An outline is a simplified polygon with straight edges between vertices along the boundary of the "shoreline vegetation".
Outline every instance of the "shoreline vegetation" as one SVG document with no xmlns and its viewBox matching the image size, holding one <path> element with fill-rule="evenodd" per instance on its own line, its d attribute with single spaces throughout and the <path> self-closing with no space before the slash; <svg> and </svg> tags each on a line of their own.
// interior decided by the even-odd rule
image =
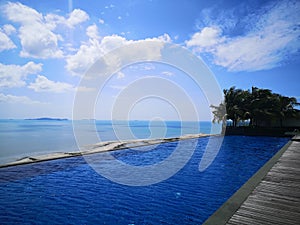
<svg viewBox="0 0 300 225">
<path fill-rule="evenodd" d="M 164 143 L 185 140 L 189 139 L 193 139 L 212 136 L 219 136 L 215 134 L 205 134 L 199 133 L 201 134 L 191 134 L 185 135 L 178 137 L 163 138 L 153 139 L 140 139 L 121 141 L 110 141 L 100 142 L 95 144 L 89 145 L 83 151 L 67 152 L 63 152 L 34 156 L 30 156 L 24 157 L 18 160 L 0 165 L 0 168 L 29 164 L 34 163 L 47 161 L 66 158 L 88 155 L 92 154 L 108 152 L 112 151 L 121 150 L 146 146 Z"/>
<path fill-rule="evenodd" d="M 294 107 L 300 106 L 300 104 L 295 97 L 289 97 L 274 93 L 271 90 L 254 87 L 250 90 L 236 89 L 234 86 L 229 89 L 224 89 L 224 102 L 222 102 L 217 106 L 211 105 L 212 111 L 214 117 L 212 123 L 222 123 L 224 135 L 269 136 L 291 136 L 299 133 L 300 127 L 300 111 Z"/>
</svg>

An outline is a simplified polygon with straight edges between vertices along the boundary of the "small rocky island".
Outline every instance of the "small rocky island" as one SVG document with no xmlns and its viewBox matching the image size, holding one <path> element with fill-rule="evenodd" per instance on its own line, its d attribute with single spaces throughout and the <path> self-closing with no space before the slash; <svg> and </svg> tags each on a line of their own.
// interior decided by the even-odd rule
<svg viewBox="0 0 300 225">
<path fill-rule="evenodd" d="M 24 119 L 27 120 L 33 120 L 48 121 L 68 121 L 68 119 L 64 118 L 53 118 L 47 117 L 43 117 L 41 118 L 34 118 Z"/>
</svg>

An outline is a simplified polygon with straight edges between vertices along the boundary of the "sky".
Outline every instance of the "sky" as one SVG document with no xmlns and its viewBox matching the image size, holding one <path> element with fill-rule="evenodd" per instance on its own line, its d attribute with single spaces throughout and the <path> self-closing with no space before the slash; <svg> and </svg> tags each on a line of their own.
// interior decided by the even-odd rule
<svg viewBox="0 0 300 225">
<path fill-rule="evenodd" d="M 73 118 L 74 108 L 82 110 L 78 118 L 115 119 L 167 120 L 193 119 L 194 110 L 200 120 L 211 120 L 210 104 L 218 104 L 208 97 L 207 91 L 212 87 L 204 82 L 201 87 L 184 71 L 176 65 L 162 63 L 160 54 L 166 46 L 177 46 L 186 50 L 205 64 L 211 73 L 199 71 L 199 76 L 213 76 L 217 84 L 211 91 L 218 93 L 232 86 L 243 89 L 249 89 L 253 86 L 271 89 L 273 92 L 295 97 L 300 101 L 299 77 L 300 65 L 300 1 L 255 1 L 243 1 L 163 0 L 83 1 L 75 0 L 63 1 L 59 0 L 43 1 L 23 0 L 19 1 L 0 1 L 0 118 L 27 118 L 46 117 Z M 125 58 L 134 55 L 143 58 L 146 54 L 151 59 L 125 66 L 111 73 L 101 85 L 92 80 L 88 81 L 87 73 L 98 60 L 117 49 L 132 45 L 145 46 L 150 42 L 161 43 L 157 49 L 149 47 L 146 51 L 131 47 L 125 54 L 119 56 Z M 74 107 L 77 95 L 85 96 L 82 104 Z M 153 59 L 151 54 L 157 50 L 158 55 Z M 185 60 L 189 53 L 180 56 Z M 90 106 L 83 103 L 91 101 Z"/>
</svg>

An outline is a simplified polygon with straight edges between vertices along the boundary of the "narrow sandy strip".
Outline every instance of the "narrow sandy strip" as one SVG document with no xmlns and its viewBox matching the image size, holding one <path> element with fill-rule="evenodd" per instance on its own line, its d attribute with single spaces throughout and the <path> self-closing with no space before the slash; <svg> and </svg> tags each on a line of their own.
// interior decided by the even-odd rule
<svg viewBox="0 0 300 225">
<path fill-rule="evenodd" d="M 102 142 L 91 145 L 85 147 L 85 150 L 81 151 L 73 152 L 53 153 L 44 155 L 34 156 L 28 156 L 16 161 L 0 165 L 0 168 L 27 164 L 46 161 L 73 157 L 86 155 L 104 152 L 114 151 L 123 149 L 134 148 L 145 146 L 177 141 L 198 138 L 203 137 L 214 136 L 216 135 L 204 134 L 199 134 L 190 134 L 178 137 L 165 138 L 157 139 L 140 139 L 121 141 L 110 141 Z"/>
</svg>

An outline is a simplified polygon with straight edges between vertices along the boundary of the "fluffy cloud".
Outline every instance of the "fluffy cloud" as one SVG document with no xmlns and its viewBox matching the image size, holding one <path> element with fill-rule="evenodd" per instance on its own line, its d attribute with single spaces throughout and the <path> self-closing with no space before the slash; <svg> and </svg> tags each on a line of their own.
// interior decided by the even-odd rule
<svg viewBox="0 0 300 225">
<path fill-rule="evenodd" d="M 29 27 L 30 26 L 25 26 L 20 28 L 20 35 L 21 43 L 23 48 L 20 54 L 22 57 L 45 58 L 59 58 L 63 56 L 63 52 L 58 48 L 58 40 L 61 40 L 61 37 L 58 35 L 56 35 L 45 27 L 44 25 L 37 23 Z M 37 35 L 32 35 L 33 33 Z"/>
<path fill-rule="evenodd" d="M 94 39 L 98 39 L 99 37 L 98 27 L 94 24 L 94 25 L 89 26 L 86 30 L 86 35 L 90 38 Z"/>
<path fill-rule="evenodd" d="M 11 95 L 7 94 L 9 95 L 5 95 L 2 93 L 0 93 L 0 103 L 9 103 L 26 104 L 41 104 L 41 102 L 37 101 L 35 101 L 26 96 L 19 96 Z"/>
<path fill-rule="evenodd" d="M 299 51 L 300 47 L 299 39 L 300 33 L 300 29 L 297 21 L 300 21 L 300 2 L 294 1 L 281 1 L 268 6 L 267 13 L 258 15 L 254 25 L 252 23 L 252 29 L 242 36 L 230 37 L 221 35 L 221 28 L 211 27 L 206 27 L 194 34 L 190 40 L 186 41 L 186 45 L 189 47 L 193 47 L 195 51 L 202 52 L 207 52 L 213 55 L 215 65 L 216 64 L 224 67 L 231 71 L 253 71 L 269 69 L 279 66 L 281 62 L 285 60 L 293 54 Z"/>
<path fill-rule="evenodd" d="M 16 46 L 7 35 L 8 34 L 3 33 L 0 29 L 0 52 L 2 52 L 2 51 L 11 49 L 16 48 Z"/>
<path fill-rule="evenodd" d="M 118 35 L 112 35 L 110 36 L 105 36 L 101 41 L 99 46 L 102 53 L 106 53 L 112 50 L 120 47 L 130 42 L 132 42 L 125 39 L 125 38 Z"/>
<path fill-rule="evenodd" d="M 89 18 L 88 14 L 84 11 L 79 9 L 74 9 L 71 13 L 69 17 L 66 21 L 66 23 L 69 27 L 73 27 L 89 19 Z"/>
<path fill-rule="evenodd" d="M 5 24 L 3 27 L 4 32 L 8 35 L 10 35 L 16 32 L 16 29 L 10 24 Z"/>
<path fill-rule="evenodd" d="M 68 16 L 67 18 L 65 17 L 54 14 L 51 13 L 46 15 L 44 18 L 47 26 L 51 29 L 55 29 L 58 25 L 62 25 L 66 26 L 70 28 L 74 28 L 77 25 L 85 21 L 89 20 L 89 18 L 88 14 L 84 11 L 80 9 L 74 9 Z"/>
<path fill-rule="evenodd" d="M 28 62 L 28 63 L 22 66 L 16 65 L 9 65 L 1 64 L 0 62 L 0 87 L 9 87 L 7 88 L 14 87 L 20 87 L 25 85 L 25 81 L 24 81 L 28 75 L 32 74 L 36 74 L 41 71 L 42 71 L 42 64 L 37 64 L 33 62 Z"/>
<path fill-rule="evenodd" d="M 21 41 L 22 46 L 22 50 L 20 54 L 23 57 L 46 58 L 53 58 L 62 57 L 63 53 L 58 47 L 58 41 L 62 39 L 60 36 L 53 33 L 46 25 L 43 19 L 43 16 L 35 10 L 20 3 L 13 3 L 9 2 L 5 7 L 4 11 L 8 19 L 14 22 L 20 23 L 21 25 L 19 29 L 19 37 Z"/>
<path fill-rule="evenodd" d="M 95 61 L 100 57 L 112 50 L 131 43 L 136 43 L 146 41 L 155 41 L 170 42 L 171 38 L 167 34 L 154 38 L 150 38 L 143 40 L 134 41 L 125 39 L 125 38 L 118 35 L 114 35 L 106 36 L 102 38 L 99 35 L 97 26 L 95 24 L 88 27 L 86 33 L 89 38 L 87 42 L 82 43 L 77 52 L 73 55 L 69 55 L 67 58 L 67 62 L 66 69 L 71 72 L 72 75 L 82 76 Z"/>
<path fill-rule="evenodd" d="M 189 41 L 186 41 L 186 45 L 189 47 L 196 47 L 198 51 L 202 51 L 208 48 L 216 45 L 225 40 L 221 36 L 221 29 L 218 27 L 205 27 L 200 31 L 195 33 Z"/>
<path fill-rule="evenodd" d="M 34 82 L 29 84 L 28 88 L 32 89 L 37 92 L 48 92 L 57 93 L 61 93 L 74 90 L 74 88 L 71 84 L 60 82 L 55 82 L 50 80 L 44 76 L 38 75 Z"/>
<path fill-rule="evenodd" d="M 49 14 L 45 16 L 38 12 L 34 9 L 24 5 L 20 3 L 14 3 L 10 2 L 5 5 L 4 9 L 4 13 L 10 21 L 21 24 L 20 25 L 18 34 L 22 45 L 22 50 L 20 56 L 24 57 L 43 58 L 58 58 L 63 57 L 63 53 L 59 46 L 59 41 L 62 41 L 63 39 L 61 35 L 55 33 L 54 30 L 58 24 L 63 24 L 71 28 L 84 21 L 90 18 L 83 10 L 76 9 L 71 12 L 68 18 L 67 18 L 53 14 Z M 0 37 L 1 40 L 1 34 Z"/>
<path fill-rule="evenodd" d="M 86 29 L 86 33 L 89 38 L 88 42 L 82 44 L 77 52 L 73 55 L 67 56 L 67 63 L 66 67 L 68 71 L 70 71 L 73 75 L 77 75 L 81 76 L 96 60 L 98 58 L 102 55 L 115 48 L 117 48 L 123 45 L 127 42 L 126 39 L 118 35 L 106 36 L 100 40 L 100 36 L 98 34 L 98 29 L 95 24 L 90 26 Z"/>
</svg>

